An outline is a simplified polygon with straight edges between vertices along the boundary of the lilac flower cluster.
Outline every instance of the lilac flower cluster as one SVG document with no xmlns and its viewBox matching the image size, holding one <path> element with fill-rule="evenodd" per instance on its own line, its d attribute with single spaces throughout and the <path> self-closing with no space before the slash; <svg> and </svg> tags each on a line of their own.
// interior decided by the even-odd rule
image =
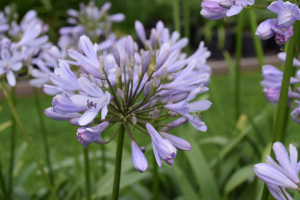
<svg viewBox="0 0 300 200">
<path fill-rule="evenodd" d="M 286 192 L 285 187 L 294 190 L 300 190 L 299 172 L 300 170 L 300 162 L 298 162 L 298 153 L 296 148 L 290 143 L 289 148 L 290 157 L 288 154 L 283 144 L 279 142 L 273 143 L 273 149 L 275 153 L 277 161 L 280 163 L 275 162 L 272 157 L 268 155 L 266 161 L 268 163 L 260 163 L 253 166 L 254 171 L 257 177 L 266 183 L 268 188 L 270 192 L 276 199 L 281 200 L 286 200 L 286 195 L 289 200 L 293 200 L 293 198 Z M 284 190 L 285 195 L 281 192 Z M 280 186 L 283 190 L 281 191 Z"/>
<path fill-rule="evenodd" d="M 293 4 L 288 1 L 286 2 L 281 1 L 283 0 L 277 0 L 279 1 L 272 2 L 270 6 L 268 6 L 268 9 L 278 15 L 277 18 L 273 19 L 268 19 L 260 24 L 257 29 L 256 34 L 256 36 L 257 34 L 259 39 L 266 40 L 274 36 L 275 34 L 275 39 L 277 44 L 281 46 L 289 41 L 290 38 L 293 34 L 293 24 L 294 24 L 296 20 L 300 20 L 300 10 L 297 5 Z"/>
<path fill-rule="evenodd" d="M 206 131 L 207 127 L 201 119 L 202 111 L 208 110 L 212 103 L 207 100 L 198 100 L 191 102 L 199 94 L 208 91 L 208 85 L 211 72 L 210 67 L 206 65 L 206 59 L 210 54 L 201 42 L 199 48 L 192 56 L 188 57 L 180 51 L 188 42 L 186 38 L 179 39 L 179 32 L 174 32 L 170 35 L 168 30 L 162 22 L 158 22 L 156 27 L 151 30 L 150 40 L 147 40 L 143 26 L 138 20 L 135 24 L 137 34 L 144 44 L 145 49 L 140 49 L 129 35 L 111 47 L 111 53 L 100 53 L 97 44 L 93 44 L 89 37 L 81 36 L 79 40 L 80 52 L 72 49 L 68 50 L 68 56 L 74 60 L 61 60 L 58 68 L 49 76 L 54 85 L 44 87 L 53 88 L 61 92 L 53 98 L 52 107 L 45 110 L 45 114 L 49 117 L 56 120 L 69 120 L 74 125 L 80 127 L 77 132 L 77 139 L 85 148 L 89 143 L 108 144 L 117 134 L 122 125 L 131 140 L 132 156 L 132 164 L 138 171 L 143 172 L 148 168 L 148 163 L 143 153 L 144 148 L 137 145 L 132 134 L 133 130 L 137 129 L 141 132 L 151 137 L 153 150 L 158 166 L 162 165 L 161 160 L 172 165 L 177 153 L 177 148 L 183 150 L 190 150 L 191 146 L 188 142 L 167 132 L 188 122 L 198 130 Z M 101 136 L 104 131 L 115 125 L 118 127 L 116 133 L 106 142 Z M 80 67 L 78 78 L 71 70 L 70 65 Z M 176 118 L 171 122 L 164 125 L 159 122 L 171 118 Z"/>
<path fill-rule="evenodd" d="M 283 76 L 283 72 L 271 65 L 267 65 L 263 66 L 262 71 L 263 81 L 261 81 L 261 85 L 265 88 L 263 90 L 265 94 L 267 100 L 272 103 L 277 104 L 279 101 L 281 86 Z M 300 98 L 300 88 L 298 87 L 295 88 L 295 93 L 292 89 L 292 87 L 289 88 L 288 97 L 288 102 L 287 102 L 289 107 L 293 107 L 291 100 Z M 298 101 L 294 101 L 297 103 L 297 107 L 293 110 L 291 114 L 292 120 L 298 123 L 300 123 L 300 102 Z M 291 77 L 290 80 L 290 85 L 300 83 L 300 70 L 298 70 L 296 74 L 296 77 Z M 278 56 L 281 61 L 285 62 L 286 58 L 286 53 L 282 52 L 278 54 Z M 293 62 L 293 66 L 296 67 L 300 67 L 300 62 L 298 59 L 294 58 Z"/>
<path fill-rule="evenodd" d="M 9 7 L 4 8 L 6 13 L 0 12 L 0 49 L 1 53 L 0 58 L 0 77 L 6 76 L 6 78 L 10 86 L 14 87 L 16 84 L 16 77 L 18 77 L 18 74 L 27 73 L 27 74 L 24 78 L 29 77 L 31 72 L 34 74 L 37 69 L 33 69 L 33 65 L 37 65 L 41 70 L 49 70 L 48 68 L 38 64 L 44 57 L 39 53 L 51 47 L 51 43 L 48 42 L 48 36 L 44 34 L 48 31 L 48 25 L 43 23 L 39 18 L 38 20 L 36 11 L 32 10 L 26 13 L 26 14 L 21 21 L 20 24 L 17 24 L 17 18 L 14 18 L 10 23 L 8 20 L 8 16 L 12 14 Z"/>
<path fill-rule="evenodd" d="M 65 43 L 69 44 L 69 48 L 76 46 L 80 36 L 85 35 L 89 37 L 92 41 L 97 43 L 102 42 L 98 46 L 98 50 L 102 50 L 110 48 L 112 44 L 116 41 L 116 37 L 114 33 L 111 32 L 112 24 L 115 23 L 119 23 L 125 20 L 125 15 L 121 13 L 110 15 L 109 16 L 108 11 L 112 5 L 110 2 L 106 2 L 100 9 L 96 6 L 94 1 L 92 0 L 85 6 L 83 2 L 79 4 L 80 10 L 78 11 L 71 9 L 67 11 L 70 17 L 66 20 L 71 26 L 62 27 L 58 32 L 62 35 L 60 40 L 64 40 Z"/>
<path fill-rule="evenodd" d="M 244 7 L 248 6 L 248 5 L 252 6 L 254 4 L 254 0 L 203 0 L 201 4 L 202 9 L 199 13 L 204 17 L 208 19 L 217 20 L 215 19 L 220 19 L 236 15 L 242 11 Z"/>
</svg>

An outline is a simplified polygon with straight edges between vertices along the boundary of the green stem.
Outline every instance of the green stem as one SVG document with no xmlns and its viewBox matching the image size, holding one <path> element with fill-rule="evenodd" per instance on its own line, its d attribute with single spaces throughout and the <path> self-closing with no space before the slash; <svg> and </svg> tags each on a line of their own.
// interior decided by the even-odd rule
<svg viewBox="0 0 300 200">
<path fill-rule="evenodd" d="M 284 191 L 282 187 L 279 187 L 281 191 L 286 199 L 286 200 L 290 200 L 289 199 Z"/>
<path fill-rule="evenodd" d="M 292 74 L 293 63 L 293 59 L 296 53 L 295 48 L 298 41 L 297 41 L 299 37 L 297 37 L 300 33 L 299 31 L 300 27 L 300 21 L 297 20 L 293 26 L 294 34 L 291 38 L 288 47 L 287 51 L 287 55 L 284 69 L 282 82 L 279 101 L 278 106 L 274 130 L 272 138 L 272 144 L 278 141 L 283 141 L 285 136 L 287 135 L 282 134 L 285 132 L 287 120 L 286 122 L 286 112 L 288 112 L 287 102 L 289 86 L 290 84 L 290 78 Z M 268 189 L 269 188 L 265 187 L 264 188 L 263 194 L 261 199 L 263 200 L 268 199 L 269 194 Z M 273 149 L 271 151 L 271 155 L 274 159 L 275 155 Z"/>
<path fill-rule="evenodd" d="M 172 0 L 173 4 L 173 21 L 175 30 L 179 32 L 179 33 L 181 32 L 180 29 L 180 19 L 179 4 L 179 0 Z"/>
<path fill-rule="evenodd" d="M 112 200 L 118 200 L 119 193 L 119 189 L 121 173 L 122 155 L 123 145 L 124 141 L 125 129 L 124 125 L 122 125 L 119 131 L 119 133 L 117 145 L 116 156 L 115 167 L 114 180 L 113 187 Z"/>
<path fill-rule="evenodd" d="M 261 68 L 264 64 L 264 55 L 262 46 L 261 42 L 255 34 L 256 30 L 258 26 L 255 11 L 253 10 L 248 10 L 251 28 L 252 35 L 254 42 L 254 43 L 256 54 L 258 58 L 259 64 Z"/>
<path fill-rule="evenodd" d="M 3 91 L 4 94 L 6 98 L 10 109 L 13 115 L 15 120 L 18 125 L 25 140 L 34 159 L 45 181 L 53 197 L 53 199 L 58 200 L 58 199 L 52 186 L 46 174 L 43 169 L 43 167 L 39 161 L 39 159 L 36 154 L 33 148 L 23 125 L 16 110 L 12 101 L 12 99 L 6 86 L 6 84 L 5 79 L 2 79 L 2 84 L 1 84 Z"/>
<path fill-rule="evenodd" d="M 235 116 L 236 114 L 235 119 L 237 121 L 240 115 L 240 62 L 242 51 L 242 43 L 243 25 L 244 21 L 243 20 L 243 12 L 242 12 L 238 14 L 237 31 L 236 41 L 235 54 L 236 58 L 235 77 Z"/>
<path fill-rule="evenodd" d="M 49 176 L 50 182 L 53 186 L 54 184 L 54 178 L 52 166 L 50 158 L 48 141 L 47 139 L 47 135 L 45 127 L 44 118 L 43 113 L 44 113 L 41 106 L 37 88 L 33 87 L 35 101 L 37 109 L 37 113 L 39 120 L 40 127 L 43 141 L 44 148 L 46 160 L 47 166 L 48 164 L 49 172 Z"/>
<path fill-rule="evenodd" d="M 182 0 L 183 6 L 183 8 L 184 12 L 183 10 L 184 26 L 184 37 L 188 38 L 189 40 L 190 41 L 187 45 L 184 50 L 185 50 L 185 54 L 186 52 L 188 56 L 190 52 L 190 42 L 191 42 L 190 39 L 190 1 L 184 0 L 183 2 Z"/>
<path fill-rule="evenodd" d="M 11 138 L 11 142 L 10 155 L 9 168 L 8 189 L 7 194 L 9 198 L 9 199 L 13 199 L 13 171 L 14 167 L 15 151 L 15 141 L 16 125 L 15 120 L 13 114 L 12 117 L 12 121 Z M 12 87 L 11 90 L 11 94 L 12 104 L 15 105 L 15 87 Z"/>
<path fill-rule="evenodd" d="M 102 157 L 102 175 L 104 175 L 106 171 L 106 155 L 105 152 L 106 154 L 105 145 L 101 145 Z"/>
<path fill-rule="evenodd" d="M 158 190 L 159 186 L 158 173 L 158 166 L 156 162 L 155 156 L 153 154 L 153 200 L 158 200 Z"/>
<path fill-rule="evenodd" d="M 0 161 L 0 183 L 2 191 L 2 192 L 5 198 L 6 197 L 8 199 L 10 198 L 7 196 L 5 184 L 2 172 L 2 168 L 1 159 Z"/>
<path fill-rule="evenodd" d="M 86 148 L 84 148 L 84 156 L 85 172 L 85 180 L 86 196 L 86 200 L 90 200 L 91 199 L 90 188 L 90 175 L 89 160 L 88 151 L 90 151 Z"/>
</svg>

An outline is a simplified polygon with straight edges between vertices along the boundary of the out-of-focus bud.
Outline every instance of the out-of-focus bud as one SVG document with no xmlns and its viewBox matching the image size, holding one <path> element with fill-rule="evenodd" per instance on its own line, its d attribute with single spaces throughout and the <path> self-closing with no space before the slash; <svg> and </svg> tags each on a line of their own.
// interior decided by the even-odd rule
<svg viewBox="0 0 300 200">
<path fill-rule="evenodd" d="M 153 50 L 154 48 L 155 50 L 156 40 L 156 39 L 154 35 L 152 33 L 150 36 L 150 44 Z"/>
<path fill-rule="evenodd" d="M 116 70 L 116 75 L 118 78 L 121 77 L 122 72 L 120 67 L 117 67 Z"/>
<path fill-rule="evenodd" d="M 134 73 L 132 68 L 130 67 L 127 68 L 127 73 L 130 80 L 132 81 L 134 76 Z"/>
<path fill-rule="evenodd" d="M 200 14 L 204 17 L 208 19 L 214 20 L 221 19 L 226 17 L 226 13 L 228 10 L 226 9 L 223 11 L 219 13 L 214 12 L 210 12 L 204 9 L 203 8 L 200 12 Z"/>
<path fill-rule="evenodd" d="M 145 30 L 143 25 L 140 21 L 136 20 L 135 23 L 135 29 L 138 36 L 142 42 L 145 42 L 146 40 L 146 35 Z"/>
<path fill-rule="evenodd" d="M 143 153 L 145 153 L 145 146 L 144 146 L 140 147 L 140 148 Z"/>
<path fill-rule="evenodd" d="M 219 13 L 223 11 L 225 9 L 219 5 L 219 2 L 221 1 L 217 0 L 203 0 L 201 4 L 201 7 L 209 12 L 214 13 Z"/>
<path fill-rule="evenodd" d="M 120 55 L 117 47 L 113 44 L 111 48 L 111 52 L 118 66 L 120 66 Z"/>
<path fill-rule="evenodd" d="M 161 72 L 161 77 L 160 75 L 162 81 L 163 80 L 166 78 L 168 71 L 166 67 L 164 67 Z"/>
<path fill-rule="evenodd" d="M 95 141 L 95 143 L 103 145 L 106 144 L 106 141 L 100 137 Z"/>
<path fill-rule="evenodd" d="M 134 116 L 132 116 L 132 122 L 133 126 L 136 126 L 137 122 L 137 118 Z"/>
<path fill-rule="evenodd" d="M 102 69 L 106 68 L 105 67 L 105 58 L 101 55 L 99 55 L 99 62 Z"/>
<path fill-rule="evenodd" d="M 181 117 L 167 124 L 167 126 L 173 128 L 178 127 L 184 124 L 188 121 L 188 119 L 184 117 Z"/>
<path fill-rule="evenodd" d="M 126 47 L 127 53 L 129 57 L 134 56 L 135 51 L 135 47 L 134 42 L 131 36 L 127 36 L 126 39 Z"/>
<path fill-rule="evenodd" d="M 171 110 L 170 115 L 174 118 L 178 116 L 178 113 L 174 112 L 173 113 Z"/>
<path fill-rule="evenodd" d="M 153 112 L 152 117 L 152 119 L 155 120 L 158 118 L 161 112 L 161 110 L 157 110 L 157 109 Z"/>
<path fill-rule="evenodd" d="M 275 33 L 272 29 L 271 29 L 273 25 L 277 23 L 277 19 L 268 19 L 263 22 L 258 25 L 255 35 L 257 35 L 259 39 L 264 40 L 266 40 L 272 37 Z"/>
<path fill-rule="evenodd" d="M 186 99 L 186 98 L 189 94 L 189 92 L 185 92 L 177 95 L 175 95 L 172 97 L 173 103 L 176 103 L 181 101 L 185 99 Z"/>
<path fill-rule="evenodd" d="M 163 65 L 167 59 L 169 55 L 169 51 L 167 50 L 165 51 L 159 56 L 155 65 L 153 69 L 154 72 L 158 70 Z"/>
<path fill-rule="evenodd" d="M 96 80 L 94 76 L 91 74 L 88 75 L 90 81 L 95 84 L 96 84 Z"/>
<path fill-rule="evenodd" d="M 167 132 L 173 129 L 174 128 L 168 127 L 164 127 L 159 131 L 166 132 Z"/>
<path fill-rule="evenodd" d="M 160 132 L 160 133 L 164 138 L 169 140 L 172 144 L 173 145 L 179 149 L 187 151 L 190 151 L 191 149 L 191 145 L 185 140 L 176 136 L 163 132 Z"/>
<path fill-rule="evenodd" d="M 132 157 L 132 163 L 136 170 L 137 170 L 142 173 L 148 168 L 148 163 L 142 151 L 138 146 L 135 141 L 131 141 L 131 150 L 132 154 L 131 159 Z"/>
<path fill-rule="evenodd" d="M 159 84 L 160 80 L 157 78 L 155 76 L 152 82 L 152 84 L 153 88 L 157 88 Z"/>
<path fill-rule="evenodd" d="M 136 62 L 134 57 L 132 57 L 134 56 L 130 57 L 130 64 L 131 68 L 134 68 L 135 64 L 135 62 Z"/>
<path fill-rule="evenodd" d="M 151 92 L 152 86 L 150 82 L 147 82 L 144 88 L 144 97 L 146 100 L 147 96 L 148 98 Z"/>
<path fill-rule="evenodd" d="M 148 70 L 151 60 L 151 55 L 150 51 L 146 51 L 144 54 L 142 61 L 142 73 L 145 74 Z"/>
<path fill-rule="evenodd" d="M 120 89 L 118 87 L 117 92 L 117 96 L 122 100 L 124 100 L 124 92 Z"/>
</svg>

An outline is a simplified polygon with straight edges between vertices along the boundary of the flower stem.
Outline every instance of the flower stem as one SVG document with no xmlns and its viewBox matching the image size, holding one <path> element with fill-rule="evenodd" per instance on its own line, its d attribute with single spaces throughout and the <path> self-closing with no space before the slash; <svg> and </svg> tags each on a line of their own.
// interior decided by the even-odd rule
<svg viewBox="0 0 300 200">
<path fill-rule="evenodd" d="M 180 32 L 178 33 L 182 32 L 180 30 L 180 17 L 179 4 L 179 0 L 172 0 L 173 4 L 173 22 L 175 27 L 174 27 L 176 31 Z"/>
<path fill-rule="evenodd" d="M 7 194 L 9 199 L 13 199 L 13 171 L 14 167 L 15 151 L 15 141 L 16 125 L 15 120 L 13 114 L 12 116 L 11 115 L 12 119 L 11 138 L 11 144 L 10 153 L 9 170 L 8 186 L 8 190 Z M 12 104 L 15 105 L 15 87 L 12 87 L 11 90 L 11 94 Z"/>
<path fill-rule="evenodd" d="M 242 43 L 243 25 L 244 21 L 243 20 L 243 12 L 242 12 L 238 14 L 237 31 L 236 41 L 235 52 L 236 59 L 235 76 L 235 116 L 236 114 L 235 119 L 237 121 L 240 115 L 240 63 L 242 51 Z"/>
<path fill-rule="evenodd" d="M 282 187 L 279 187 L 281 191 L 286 199 L 286 200 L 290 200 L 289 199 L 284 191 Z"/>
<path fill-rule="evenodd" d="M 296 51 L 296 46 L 298 43 L 297 39 L 298 40 L 300 32 L 300 22 L 298 19 L 293 26 L 294 33 L 290 40 L 287 51 L 287 55 L 284 69 L 279 101 L 278 106 L 274 130 L 272 138 L 272 144 L 278 141 L 283 141 L 285 135 L 282 135 L 285 131 L 287 120 L 286 112 L 288 112 L 287 102 L 289 86 L 290 84 L 290 78 L 292 74 L 293 63 L 293 59 L 295 55 Z M 263 199 L 261 200 L 268 199 L 269 194 L 268 189 L 265 185 L 261 199 Z M 271 157 L 275 158 L 275 154 L 272 148 L 271 153 Z"/>
<path fill-rule="evenodd" d="M 0 161 L 0 183 L 2 191 L 3 196 L 8 199 L 10 198 L 7 196 L 5 184 L 2 172 L 2 168 L 1 159 Z"/>
<path fill-rule="evenodd" d="M 158 166 L 156 162 L 155 156 L 153 154 L 153 200 L 158 200 L 158 190 L 159 186 L 158 173 Z"/>
<path fill-rule="evenodd" d="M 84 148 L 84 157 L 85 173 L 85 178 L 86 194 L 86 200 L 90 200 L 91 199 L 90 190 L 90 176 L 89 161 L 88 151 L 90 151 L 86 148 Z"/>
<path fill-rule="evenodd" d="M 105 145 L 99 145 L 101 146 L 102 158 L 102 175 L 104 175 L 106 171 L 106 153 L 105 155 L 106 152 Z"/>
<path fill-rule="evenodd" d="M 122 125 L 119 131 L 118 141 L 117 144 L 116 156 L 115 167 L 114 180 L 113 187 L 112 200 L 118 200 L 119 193 L 119 189 L 121 173 L 122 155 L 123 145 L 124 141 L 125 129 L 124 125 Z"/>
<path fill-rule="evenodd" d="M 39 161 L 39 160 L 33 148 L 23 125 L 16 110 L 12 101 L 12 99 L 6 86 L 5 78 L 4 80 L 3 78 L 1 84 L 3 91 L 3 92 L 6 98 L 10 109 L 13 115 L 16 122 L 19 127 L 24 138 L 35 161 L 51 193 L 53 197 L 53 199 L 58 200 L 58 199 L 52 186 L 46 174 L 43 169 L 43 167 Z"/>
<path fill-rule="evenodd" d="M 52 166 L 50 158 L 48 141 L 47 138 L 47 133 L 46 133 L 43 113 L 44 113 L 41 107 L 40 100 L 38 94 L 37 88 L 33 87 L 35 101 L 37 109 L 38 118 L 39 118 L 40 127 L 42 135 L 43 142 L 45 154 L 46 160 L 46 162 L 48 166 L 49 170 L 49 179 L 51 184 L 54 185 L 54 178 Z"/>
</svg>

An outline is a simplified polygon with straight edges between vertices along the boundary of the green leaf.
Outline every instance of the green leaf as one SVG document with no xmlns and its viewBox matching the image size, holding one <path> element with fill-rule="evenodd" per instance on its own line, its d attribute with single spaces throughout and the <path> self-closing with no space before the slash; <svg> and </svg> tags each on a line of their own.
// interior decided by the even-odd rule
<svg viewBox="0 0 300 200">
<path fill-rule="evenodd" d="M 198 200 L 199 198 L 197 194 L 187 178 L 187 177 L 182 170 L 178 167 L 174 165 L 175 166 L 169 166 L 170 170 L 174 171 L 174 173 L 176 176 L 176 181 L 179 186 L 182 193 L 185 198 L 185 199 L 190 200 Z"/>
<path fill-rule="evenodd" d="M 229 179 L 226 184 L 224 191 L 225 194 L 227 194 L 229 193 L 241 184 L 243 183 L 251 177 L 254 176 L 253 165 L 248 165 L 241 168 L 236 171 L 235 172 Z"/>
<path fill-rule="evenodd" d="M 184 134 L 181 130 L 181 137 L 185 138 L 185 136 L 190 143 L 192 147 L 192 151 L 185 151 L 185 155 L 186 155 L 196 179 L 200 187 L 202 193 L 204 197 L 204 199 L 210 200 L 216 200 L 220 199 L 220 194 L 218 189 L 217 184 L 210 170 L 207 162 L 202 152 L 195 139 L 191 133 L 192 129 L 189 130 L 184 132 Z"/>
<path fill-rule="evenodd" d="M 199 140 L 199 144 L 217 144 L 221 146 L 223 146 L 227 143 L 228 143 L 229 140 L 228 137 L 224 136 L 213 136 L 211 137 L 207 137 L 203 139 Z"/>
</svg>

